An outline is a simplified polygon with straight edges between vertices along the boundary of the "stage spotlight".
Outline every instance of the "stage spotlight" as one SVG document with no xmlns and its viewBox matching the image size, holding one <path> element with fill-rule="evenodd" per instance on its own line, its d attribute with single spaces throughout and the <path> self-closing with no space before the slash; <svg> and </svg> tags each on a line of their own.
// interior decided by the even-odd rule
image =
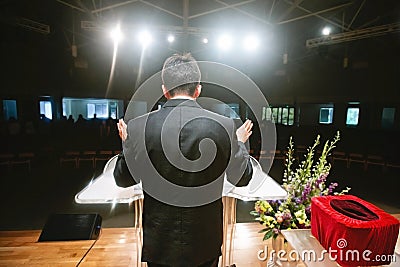
<svg viewBox="0 0 400 267">
<path fill-rule="evenodd" d="M 209 42 L 208 38 L 203 38 L 202 41 L 205 45 L 206 44 Z"/>
<path fill-rule="evenodd" d="M 123 36 L 122 32 L 120 28 L 120 27 L 119 23 L 110 33 L 110 35 L 114 42 L 116 43 L 120 42 L 123 38 Z"/>
<path fill-rule="evenodd" d="M 331 31 L 331 28 L 329 27 L 324 27 L 322 31 L 322 34 L 326 36 L 330 35 Z"/>
<path fill-rule="evenodd" d="M 254 51 L 259 45 L 259 41 L 257 37 L 253 35 L 249 35 L 244 39 L 243 43 L 245 50 L 252 51 Z"/>
<path fill-rule="evenodd" d="M 143 47 L 146 47 L 151 44 L 152 40 L 152 37 L 149 32 L 145 31 L 142 31 L 139 35 L 139 40 Z"/>
<path fill-rule="evenodd" d="M 168 35 L 167 39 L 169 43 L 170 43 L 174 42 L 175 38 L 171 33 L 170 35 Z"/>
<path fill-rule="evenodd" d="M 232 44 L 232 38 L 228 35 L 224 35 L 219 38 L 218 43 L 219 48 L 221 48 L 223 50 L 229 50 L 231 48 Z"/>
</svg>

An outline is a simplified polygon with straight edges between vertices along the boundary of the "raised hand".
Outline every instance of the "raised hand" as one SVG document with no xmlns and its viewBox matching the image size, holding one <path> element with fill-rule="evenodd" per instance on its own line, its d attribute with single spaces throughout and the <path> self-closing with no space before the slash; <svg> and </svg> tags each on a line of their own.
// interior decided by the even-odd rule
<svg viewBox="0 0 400 267">
<path fill-rule="evenodd" d="M 119 123 L 118 121 L 117 126 L 119 133 L 119 135 L 122 141 L 125 141 L 126 140 L 128 135 L 127 130 L 127 126 L 125 122 L 124 123 L 123 119 L 119 119 Z"/>
<path fill-rule="evenodd" d="M 238 141 L 245 143 L 251 135 L 252 133 L 252 129 L 253 125 L 252 121 L 248 119 L 245 122 L 242 126 L 237 129 L 236 133 Z"/>
</svg>

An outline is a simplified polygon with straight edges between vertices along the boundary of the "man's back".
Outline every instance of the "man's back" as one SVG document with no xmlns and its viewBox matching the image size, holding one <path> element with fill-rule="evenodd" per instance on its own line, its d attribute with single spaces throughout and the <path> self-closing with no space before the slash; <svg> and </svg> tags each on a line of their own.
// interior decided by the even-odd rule
<svg viewBox="0 0 400 267">
<path fill-rule="evenodd" d="M 221 253 L 222 237 L 222 204 L 221 197 L 225 173 L 231 183 L 241 185 L 248 184 L 252 171 L 248 153 L 244 145 L 251 134 L 252 122 L 248 120 L 236 131 L 233 120 L 202 109 L 195 100 L 201 93 L 201 73 L 196 61 L 190 54 L 180 55 L 176 54 L 166 59 L 161 73 L 163 94 L 168 100 L 161 109 L 129 121 L 127 126 L 121 119 L 118 125 L 119 134 L 123 142 L 124 154 L 119 156 L 114 173 L 117 185 L 124 187 L 134 185 L 133 176 L 136 182 L 141 181 L 144 191 L 143 227 L 144 231 L 144 242 L 142 260 L 147 262 L 149 266 L 189 266 L 214 267 L 218 265 L 218 259 Z"/>
<path fill-rule="evenodd" d="M 212 187 L 212 191 L 217 192 L 221 198 L 224 174 L 231 158 L 232 146 L 231 140 L 235 140 L 235 128 L 233 120 L 205 110 L 192 100 L 173 99 L 168 101 L 159 111 L 151 113 L 131 121 L 128 125 L 128 134 L 131 138 L 124 147 L 125 155 L 137 155 L 134 160 L 127 159 L 128 165 L 136 178 L 142 180 L 144 191 L 151 192 L 152 186 L 158 186 L 146 181 L 148 173 L 144 167 L 147 163 L 144 159 L 148 156 L 152 164 L 159 174 L 168 181 L 174 184 L 185 187 L 198 187 L 217 181 Z M 195 207 L 186 207 L 185 199 L 181 199 L 180 207 L 171 205 L 159 198 L 157 199 L 146 193 L 145 194 L 143 214 L 144 236 L 143 261 L 148 259 L 154 262 L 168 264 L 172 266 L 196 266 L 201 263 L 219 256 L 222 242 L 222 202 L 220 198 L 212 199 L 210 191 L 210 203 Z M 174 145 L 176 138 L 179 145 L 179 149 L 183 156 L 194 164 L 202 165 L 201 161 L 197 161 L 202 155 L 199 149 L 202 140 L 209 139 L 214 143 L 216 150 L 211 165 L 199 171 L 192 171 L 184 170 L 184 166 L 175 166 L 171 162 L 179 164 L 180 159 L 179 153 L 172 153 L 174 148 L 167 148 Z M 145 146 L 141 145 L 141 135 L 145 135 Z M 192 170 L 201 169 L 202 166 L 192 166 Z M 246 177 L 241 183 L 246 183 L 250 177 Z M 192 203 L 193 199 L 187 199 L 187 203 Z M 179 192 L 167 192 L 171 194 L 179 194 Z M 240 157 L 247 157 L 245 153 Z M 240 172 L 239 168 L 236 172 Z"/>
</svg>

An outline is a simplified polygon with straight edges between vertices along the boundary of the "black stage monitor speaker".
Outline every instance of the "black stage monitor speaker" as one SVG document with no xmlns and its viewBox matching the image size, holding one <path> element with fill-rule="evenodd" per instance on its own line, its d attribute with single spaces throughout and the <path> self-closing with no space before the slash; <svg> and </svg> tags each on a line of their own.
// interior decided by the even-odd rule
<svg viewBox="0 0 400 267">
<path fill-rule="evenodd" d="M 97 239 L 100 233 L 102 218 L 99 214 L 52 214 L 48 219 L 42 231 L 38 241 L 58 241 L 81 240 L 92 240 Z"/>
</svg>

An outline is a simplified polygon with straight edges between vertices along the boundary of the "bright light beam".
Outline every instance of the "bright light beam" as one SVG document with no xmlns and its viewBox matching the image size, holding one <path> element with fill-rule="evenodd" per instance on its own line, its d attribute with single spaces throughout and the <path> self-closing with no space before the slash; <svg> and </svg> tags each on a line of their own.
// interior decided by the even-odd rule
<svg viewBox="0 0 400 267">
<path fill-rule="evenodd" d="M 142 31 L 139 35 L 138 37 L 140 42 L 142 45 L 142 49 L 139 63 L 139 67 L 137 75 L 137 77 L 135 85 L 135 89 L 138 88 L 139 85 L 141 81 L 143 66 L 143 60 L 146 49 L 151 43 L 153 39 L 150 33 L 146 31 Z"/>
<path fill-rule="evenodd" d="M 248 51 L 252 51 L 256 50 L 259 46 L 260 43 L 257 37 L 253 35 L 250 35 L 246 37 L 243 42 L 244 49 Z"/>
<path fill-rule="evenodd" d="M 122 39 L 123 41 L 123 34 L 121 30 L 119 23 L 112 31 L 111 29 L 110 35 L 114 42 L 115 43 L 119 43 Z"/>
<path fill-rule="evenodd" d="M 145 48 L 150 45 L 152 41 L 152 37 L 150 33 L 146 31 L 142 31 L 139 35 L 138 37 L 141 44 L 142 44 L 143 48 Z"/>
<path fill-rule="evenodd" d="M 330 35 L 331 31 L 331 28 L 329 27 L 324 27 L 322 31 L 322 33 L 325 37 L 326 36 Z"/>
<path fill-rule="evenodd" d="M 175 38 L 171 33 L 170 35 L 168 35 L 167 39 L 169 43 L 170 43 L 174 42 Z"/>
<path fill-rule="evenodd" d="M 230 49 L 232 46 L 233 42 L 231 36 L 227 35 L 225 35 L 221 36 L 218 40 L 218 45 L 220 49 L 225 50 L 225 51 Z"/>
<path fill-rule="evenodd" d="M 114 42 L 113 55 L 110 73 L 109 79 L 106 92 L 106 96 L 108 96 L 110 89 L 112 85 L 114 76 L 116 61 L 116 59 L 118 51 L 118 45 L 121 40 L 122 40 L 123 36 L 123 35 L 120 29 L 120 26 L 119 23 L 113 31 L 111 31 L 111 37 L 113 38 Z"/>
</svg>

